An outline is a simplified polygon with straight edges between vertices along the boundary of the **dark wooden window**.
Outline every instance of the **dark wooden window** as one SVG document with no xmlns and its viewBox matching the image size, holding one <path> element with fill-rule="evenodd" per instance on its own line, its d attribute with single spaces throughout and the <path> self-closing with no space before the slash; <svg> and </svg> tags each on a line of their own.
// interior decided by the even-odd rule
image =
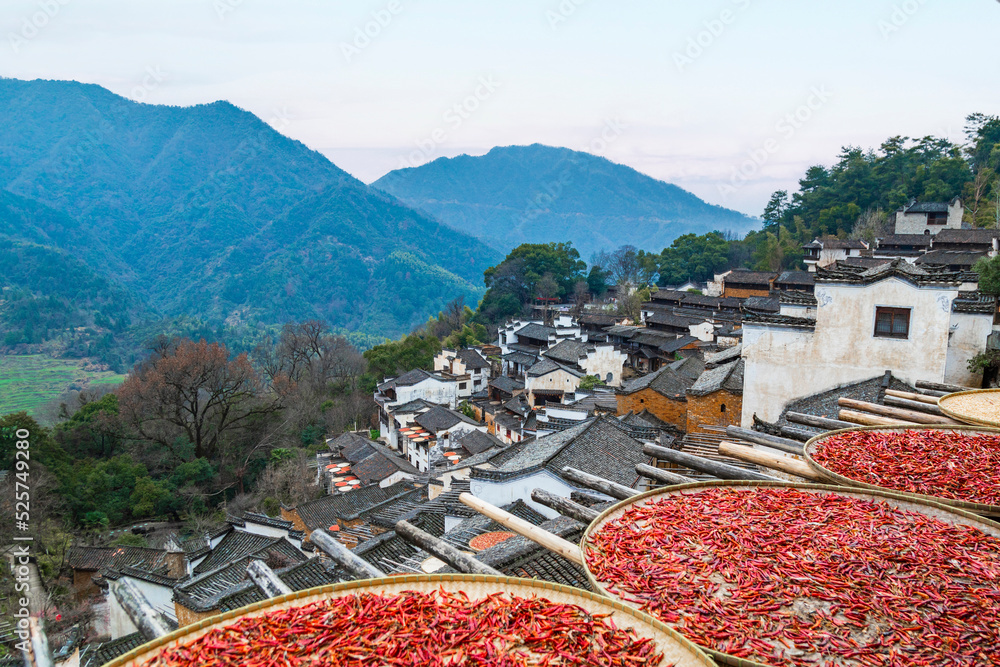
<svg viewBox="0 0 1000 667">
<path fill-rule="evenodd" d="M 879 337 L 883 337 L 908 339 L 910 320 L 910 309 L 901 308 L 877 307 L 874 336 Z"/>
<path fill-rule="evenodd" d="M 928 218 L 927 225 L 943 225 L 947 224 L 948 220 L 948 213 L 937 212 L 933 212 L 928 214 Z"/>
</svg>

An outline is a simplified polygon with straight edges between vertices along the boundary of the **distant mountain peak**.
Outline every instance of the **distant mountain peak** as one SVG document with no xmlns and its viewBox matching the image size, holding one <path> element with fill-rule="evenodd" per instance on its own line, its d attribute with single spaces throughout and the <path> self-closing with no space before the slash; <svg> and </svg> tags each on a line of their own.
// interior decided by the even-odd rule
<svg viewBox="0 0 1000 667">
<path fill-rule="evenodd" d="M 420 167 L 393 171 L 372 184 L 453 227 L 473 234 L 503 253 L 524 242 L 572 241 L 586 259 L 599 250 L 610 250 L 627 243 L 656 253 L 682 234 L 715 231 L 745 232 L 756 226 L 756 220 L 744 214 L 706 203 L 685 190 L 598 155 L 539 143 L 528 145 L 498 146 L 481 156 L 460 155 L 454 158 L 441 158 Z"/>
</svg>

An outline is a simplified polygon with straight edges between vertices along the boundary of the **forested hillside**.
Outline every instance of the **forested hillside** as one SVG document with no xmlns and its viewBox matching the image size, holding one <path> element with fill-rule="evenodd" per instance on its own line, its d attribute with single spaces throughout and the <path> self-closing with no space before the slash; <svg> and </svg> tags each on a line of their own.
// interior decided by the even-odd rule
<svg viewBox="0 0 1000 667">
<path fill-rule="evenodd" d="M 66 234 L 55 246 L 88 263 L 94 271 L 119 281 L 166 317 L 192 315 L 211 323 L 279 325 L 291 319 L 322 318 L 335 327 L 393 336 L 407 331 L 455 297 L 474 302 L 482 293 L 482 272 L 500 256 L 473 239 L 411 210 L 351 177 L 318 153 L 282 135 L 256 117 L 225 102 L 186 108 L 136 104 L 97 86 L 68 82 L 4 80 L 0 80 L 0 188 L 41 203 L 73 218 L 86 233 Z M 20 223 L 13 224 L 14 238 L 45 244 L 49 239 L 35 231 L 25 236 Z"/>
<path fill-rule="evenodd" d="M 735 211 L 711 205 L 679 187 L 651 178 L 633 169 L 587 153 L 535 144 L 530 146 L 499 147 L 480 157 L 464 155 L 451 159 L 441 158 L 421 167 L 390 172 L 372 185 L 400 198 L 404 202 L 478 238 L 505 254 L 522 243 L 571 242 L 586 260 L 595 253 L 629 245 L 645 248 L 661 248 L 683 234 L 724 230 L 740 236 L 756 226 L 756 220 Z"/>
</svg>

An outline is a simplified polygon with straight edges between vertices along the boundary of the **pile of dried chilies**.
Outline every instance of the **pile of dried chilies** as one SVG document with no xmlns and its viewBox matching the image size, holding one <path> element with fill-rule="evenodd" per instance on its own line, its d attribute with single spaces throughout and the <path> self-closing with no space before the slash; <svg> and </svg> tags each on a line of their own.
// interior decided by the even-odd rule
<svg viewBox="0 0 1000 667">
<path fill-rule="evenodd" d="M 638 605 L 705 647 L 771 665 L 910 667 L 916 665 L 988 666 L 997 664 L 1000 649 L 1000 540 L 972 527 L 952 525 L 919 513 L 900 510 L 878 501 L 785 488 L 706 488 L 663 497 L 630 509 L 592 535 L 586 561 L 595 577 L 612 592 Z"/>
<path fill-rule="evenodd" d="M 631 629 L 618 629 L 606 615 L 591 615 L 578 606 L 553 603 L 543 599 L 496 594 L 473 601 L 463 594 L 453 594 L 442 590 L 435 593 L 406 592 L 399 594 L 361 593 L 241 619 L 181 646 L 166 650 L 146 663 L 146 667 L 193 667 L 197 665 L 252 667 L 279 667 L 297 665 L 371 666 L 375 665 L 416 666 L 605 666 L 635 667 L 658 664 L 664 659 L 651 639 L 639 639 Z"/>
<path fill-rule="evenodd" d="M 857 431 L 839 434 L 818 442 L 813 457 L 816 462 L 833 472 L 852 480 L 888 489 L 1000 507 L 1000 437 L 986 433 L 933 430 L 907 430 L 903 431 Z"/>
</svg>

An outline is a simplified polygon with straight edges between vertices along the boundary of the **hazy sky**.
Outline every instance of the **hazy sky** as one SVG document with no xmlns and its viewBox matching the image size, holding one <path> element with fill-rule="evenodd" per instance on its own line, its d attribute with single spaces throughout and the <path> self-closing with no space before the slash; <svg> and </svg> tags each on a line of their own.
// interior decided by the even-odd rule
<svg viewBox="0 0 1000 667">
<path fill-rule="evenodd" d="M 100 84 L 119 94 L 149 103 L 189 105 L 227 99 L 263 118 L 368 183 L 395 168 L 462 153 L 480 154 L 497 145 L 540 143 L 589 150 L 691 190 L 708 201 L 758 215 L 773 189 L 791 189 L 808 164 L 833 162 L 842 145 L 876 146 L 892 134 L 945 136 L 960 141 L 964 117 L 972 111 L 1000 114 L 1000 4 L 995 0 L 845 0 L 817 2 L 782 0 L 509 0 L 489 2 L 437 0 L 1 0 L 0 75 L 19 78 L 72 79 Z"/>
</svg>

